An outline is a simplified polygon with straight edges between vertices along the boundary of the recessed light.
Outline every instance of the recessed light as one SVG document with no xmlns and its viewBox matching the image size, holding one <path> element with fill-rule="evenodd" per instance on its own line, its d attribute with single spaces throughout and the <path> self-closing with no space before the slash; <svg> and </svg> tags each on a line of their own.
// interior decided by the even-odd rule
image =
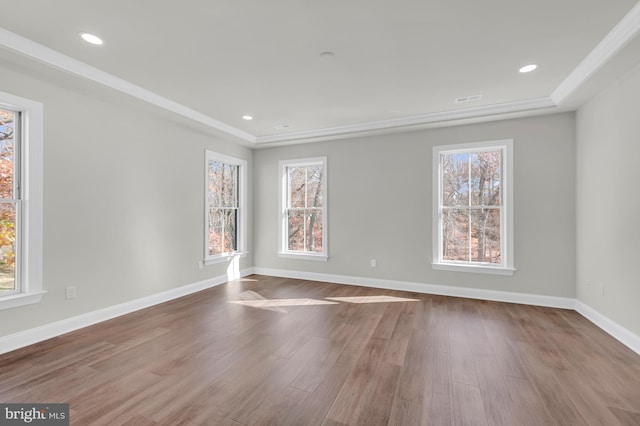
<svg viewBox="0 0 640 426">
<path fill-rule="evenodd" d="M 275 129 L 280 130 L 291 128 L 293 126 L 290 124 L 282 124 L 274 126 Z"/>
<path fill-rule="evenodd" d="M 103 43 L 102 39 L 101 39 L 95 35 L 88 33 L 80 33 L 80 36 L 87 42 L 96 45 L 102 45 Z"/>
<path fill-rule="evenodd" d="M 534 64 L 530 64 L 520 68 L 519 71 L 522 73 L 527 73 L 532 71 L 536 69 L 538 65 Z"/>
<path fill-rule="evenodd" d="M 248 121 L 253 120 L 253 116 L 249 115 L 243 115 L 242 117 L 243 119 Z"/>
</svg>

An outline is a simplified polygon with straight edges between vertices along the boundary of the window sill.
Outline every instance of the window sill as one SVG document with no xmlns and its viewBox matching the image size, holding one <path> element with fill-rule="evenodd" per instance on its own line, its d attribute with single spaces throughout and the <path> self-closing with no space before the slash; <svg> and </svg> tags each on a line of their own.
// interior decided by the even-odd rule
<svg viewBox="0 0 640 426">
<path fill-rule="evenodd" d="M 514 268 L 504 267 L 485 266 L 477 265 L 468 265 L 445 263 L 433 263 L 432 266 L 434 270 L 441 270 L 458 272 L 475 273 L 498 275 L 512 276 L 516 270 Z"/>
<path fill-rule="evenodd" d="M 286 258 L 302 260 L 324 261 L 328 261 L 328 256 L 324 254 L 299 253 L 290 252 L 278 252 L 278 256 L 282 258 Z"/>
<path fill-rule="evenodd" d="M 227 262 L 236 258 L 243 258 L 247 256 L 247 252 L 236 252 L 232 253 L 228 253 L 205 259 L 201 263 L 202 266 L 207 266 L 220 263 Z"/>
<path fill-rule="evenodd" d="M 36 291 L 38 292 L 24 293 L 15 294 L 8 296 L 0 297 L 0 310 L 8 309 L 25 305 L 39 303 L 42 297 L 47 291 Z"/>
</svg>

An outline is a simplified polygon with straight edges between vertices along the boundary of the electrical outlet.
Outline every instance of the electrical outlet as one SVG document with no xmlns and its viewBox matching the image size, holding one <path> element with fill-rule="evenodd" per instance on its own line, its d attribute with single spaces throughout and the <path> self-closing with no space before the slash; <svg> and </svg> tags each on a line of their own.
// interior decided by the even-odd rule
<svg viewBox="0 0 640 426">
<path fill-rule="evenodd" d="M 76 287 L 74 286 L 69 286 L 71 287 L 66 287 L 65 292 L 65 296 L 66 300 L 76 299 Z"/>
<path fill-rule="evenodd" d="M 371 267 L 373 268 L 377 267 L 377 260 L 375 259 L 371 259 L 370 264 Z"/>
<path fill-rule="evenodd" d="M 198 261 L 198 267 L 199 269 L 203 269 L 204 267 L 204 261 L 200 260 L 202 261 Z"/>
</svg>

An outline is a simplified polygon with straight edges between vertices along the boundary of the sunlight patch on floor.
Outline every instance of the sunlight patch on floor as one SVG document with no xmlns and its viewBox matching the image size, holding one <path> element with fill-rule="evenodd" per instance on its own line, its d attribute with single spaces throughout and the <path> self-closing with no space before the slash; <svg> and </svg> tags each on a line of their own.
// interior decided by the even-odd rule
<svg viewBox="0 0 640 426">
<path fill-rule="evenodd" d="M 256 292 L 248 290 L 237 295 L 242 300 L 230 301 L 228 303 L 286 313 L 288 312 L 282 307 L 299 306 L 336 305 L 340 302 L 357 304 L 374 303 L 414 302 L 420 301 L 418 299 L 414 299 L 383 295 L 377 296 L 336 297 L 328 297 L 324 300 L 305 298 L 277 299 L 268 299 Z"/>
<path fill-rule="evenodd" d="M 256 292 L 252 291 L 244 291 L 237 296 L 243 300 L 235 301 L 229 301 L 229 303 L 274 311 L 284 313 L 288 312 L 282 307 L 295 306 L 331 305 L 339 304 L 338 303 L 329 301 L 305 298 L 279 299 L 268 299 Z"/>
<path fill-rule="evenodd" d="M 344 297 L 328 297 L 324 299 L 326 299 L 341 302 L 354 303 L 358 304 L 371 303 L 381 303 L 404 302 L 416 302 L 420 299 L 414 299 L 391 296 L 379 295 L 381 296 L 366 296 Z"/>
</svg>

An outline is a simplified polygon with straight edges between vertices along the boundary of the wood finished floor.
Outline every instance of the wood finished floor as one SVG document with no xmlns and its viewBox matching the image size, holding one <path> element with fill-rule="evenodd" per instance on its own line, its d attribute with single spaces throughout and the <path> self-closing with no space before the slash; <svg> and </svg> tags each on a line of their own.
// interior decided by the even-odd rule
<svg viewBox="0 0 640 426">
<path fill-rule="evenodd" d="M 0 357 L 0 402 L 70 402 L 72 425 L 464 425 L 640 425 L 640 357 L 573 311 L 348 286 L 254 275 L 59 337 Z"/>
</svg>

